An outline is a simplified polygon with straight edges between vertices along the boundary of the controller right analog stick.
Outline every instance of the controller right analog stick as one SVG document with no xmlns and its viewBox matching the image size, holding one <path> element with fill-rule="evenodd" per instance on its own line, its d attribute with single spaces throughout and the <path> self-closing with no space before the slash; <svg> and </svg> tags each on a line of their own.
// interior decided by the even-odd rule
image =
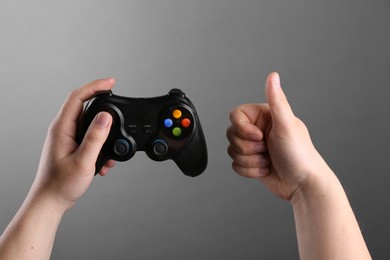
<svg viewBox="0 0 390 260">
<path fill-rule="evenodd" d="M 168 147 L 167 143 L 164 140 L 160 139 L 156 139 L 152 144 L 152 150 L 155 155 L 159 156 L 163 156 L 167 154 L 168 152 Z"/>
</svg>

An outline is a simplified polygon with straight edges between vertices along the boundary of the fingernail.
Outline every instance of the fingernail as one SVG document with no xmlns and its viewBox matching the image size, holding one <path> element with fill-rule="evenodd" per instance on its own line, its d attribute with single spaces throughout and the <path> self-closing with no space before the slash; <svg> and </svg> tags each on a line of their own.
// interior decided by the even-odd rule
<svg viewBox="0 0 390 260">
<path fill-rule="evenodd" d="M 281 88 L 280 78 L 278 73 L 275 72 L 273 78 L 273 82 L 275 87 L 280 88 Z"/>
<path fill-rule="evenodd" d="M 111 77 L 107 78 L 103 79 L 103 80 L 108 82 L 112 84 L 116 83 L 115 82 L 115 78 Z"/>
<path fill-rule="evenodd" d="M 259 177 L 263 177 L 267 176 L 270 172 L 271 168 L 270 170 L 270 167 L 266 167 L 262 168 L 259 168 L 259 173 L 258 171 Z"/>
<path fill-rule="evenodd" d="M 251 139 L 249 140 L 256 141 L 262 141 L 263 139 L 262 135 L 257 133 L 258 134 L 251 134 L 249 138 Z"/>
<path fill-rule="evenodd" d="M 254 147 L 257 154 L 258 153 L 263 153 L 267 151 L 267 148 L 265 142 L 257 142 Z"/>
<path fill-rule="evenodd" d="M 96 117 L 96 124 L 100 126 L 102 128 L 107 128 L 111 121 L 111 115 L 106 112 L 100 112 Z"/>
</svg>

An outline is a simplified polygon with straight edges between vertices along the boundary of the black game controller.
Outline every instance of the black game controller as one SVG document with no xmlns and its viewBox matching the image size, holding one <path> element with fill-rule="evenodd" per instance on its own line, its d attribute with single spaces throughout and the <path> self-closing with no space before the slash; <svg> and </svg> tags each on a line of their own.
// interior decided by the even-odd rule
<svg viewBox="0 0 390 260">
<path fill-rule="evenodd" d="M 105 111 L 111 114 L 113 121 L 109 135 L 101 150 L 97 159 L 95 175 L 99 172 L 107 160 L 126 161 L 133 157 L 136 151 L 145 151 L 149 158 L 156 161 L 172 159 L 185 175 L 193 177 L 200 175 L 207 167 L 207 149 L 203 131 L 194 106 L 180 89 L 172 89 L 167 95 L 149 98 L 131 98 L 118 96 L 109 91 L 96 94 L 86 105 L 80 119 L 78 127 L 76 140 L 80 144 L 91 122 L 99 112 Z"/>
</svg>

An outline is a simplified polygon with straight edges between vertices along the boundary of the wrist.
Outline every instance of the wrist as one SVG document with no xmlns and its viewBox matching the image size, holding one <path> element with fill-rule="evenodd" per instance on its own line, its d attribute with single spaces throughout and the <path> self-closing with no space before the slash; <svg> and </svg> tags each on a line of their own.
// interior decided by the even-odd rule
<svg viewBox="0 0 390 260">
<path fill-rule="evenodd" d="M 290 202 L 294 209 L 298 207 L 304 206 L 312 202 L 315 204 L 319 199 L 324 198 L 327 194 L 331 193 L 335 188 L 340 186 L 341 190 L 342 189 L 341 185 L 333 172 L 326 163 L 326 162 L 321 159 L 321 163 L 317 164 L 319 166 L 312 169 L 307 173 L 306 178 L 299 186 L 295 191 L 291 197 Z"/>
<path fill-rule="evenodd" d="M 30 191 L 27 197 L 28 201 L 32 203 L 40 204 L 42 208 L 46 211 L 50 212 L 58 216 L 58 217 L 62 217 L 65 213 L 66 211 L 72 207 L 74 203 L 68 202 L 59 198 L 58 199 L 58 195 L 48 189 L 38 189 L 33 186 Z"/>
<path fill-rule="evenodd" d="M 361 234 L 360 229 L 341 183 L 329 167 L 325 163 L 310 174 L 306 182 L 301 185 L 292 196 L 290 201 L 293 208 L 299 251 L 300 255 L 302 259 L 371 259 L 363 238 Z"/>
<path fill-rule="evenodd" d="M 58 227 L 65 212 L 65 208 L 56 203 L 52 198 L 33 186 L 27 196 L 22 205 L 4 232 L 1 238 L 1 257 L 9 259 L 49 259 Z"/>
</svg>

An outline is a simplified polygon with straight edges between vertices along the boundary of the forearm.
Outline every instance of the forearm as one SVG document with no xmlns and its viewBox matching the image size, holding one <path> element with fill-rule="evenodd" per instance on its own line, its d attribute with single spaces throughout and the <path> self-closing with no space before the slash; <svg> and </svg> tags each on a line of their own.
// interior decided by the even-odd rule
<svg viewBox="0 0 390 260">
<path fill-rule="evenodd" d="M 0 239 L 0 259 L 50 259 L 50 255 L 52 250 L 56 232 L 61 219 L 65 211 L 61 211 L 58 207 L 53 206 L 53 201 L 50 201 L 50 198 L 30 192 L 23 204 L 9 225 L 4 232 Z"/>
<path fill-rule="evenodd" d="M 320 170 L 321 175 L 316 177 L 319 181 L 314 181 L 311 186 L 306 187 L 306 190 L 298 190 L 291 201 L 293 206 L 297 235 L 300 256 L 302 260 L 310 259 L 327 260 L 341 260 L 351 259 L 355 260 L 362 259 L 371 259 L 359 227 L 346 195 L 338 179 L 325 163 Z"/>
</svg>

